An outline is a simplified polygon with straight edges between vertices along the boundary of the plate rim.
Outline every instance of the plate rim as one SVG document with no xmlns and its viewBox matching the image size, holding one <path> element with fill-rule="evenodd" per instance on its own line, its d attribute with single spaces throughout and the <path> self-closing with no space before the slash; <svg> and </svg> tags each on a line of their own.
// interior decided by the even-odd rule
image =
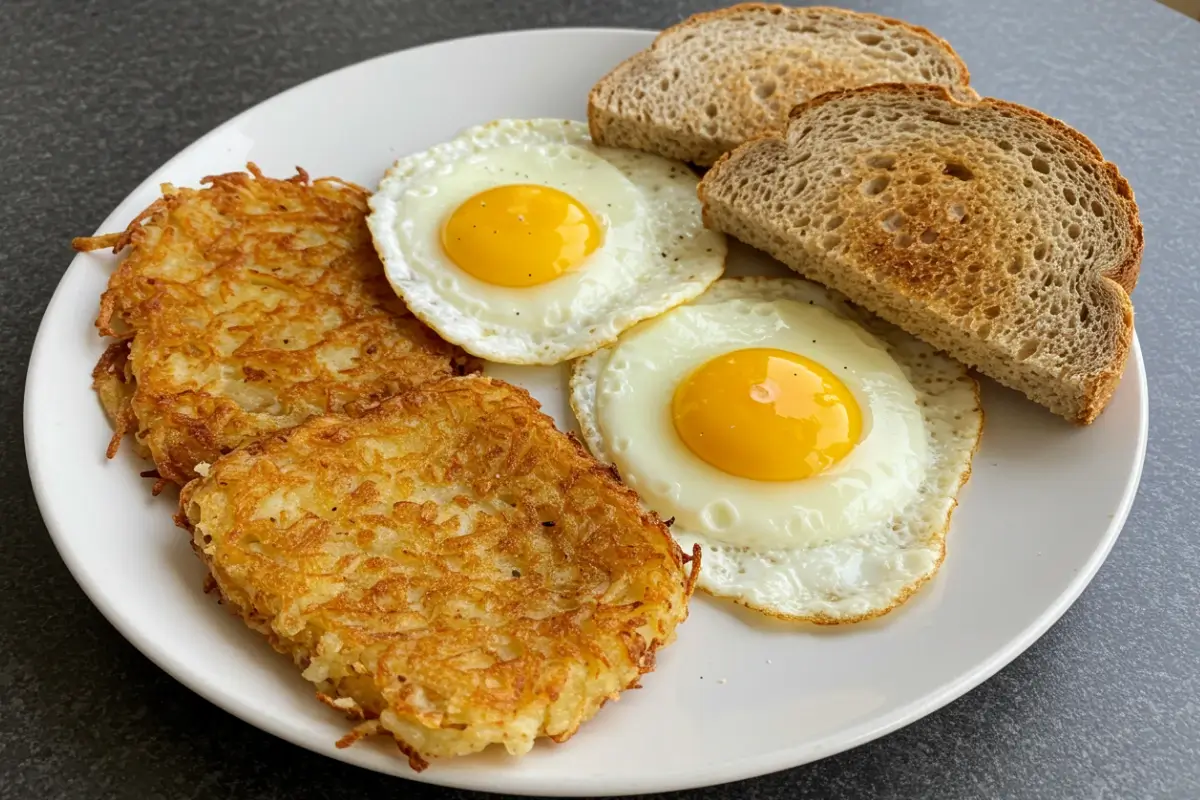
<svg viewBox="0 0 1200 800">
<path fill-rule="evenodd" d="M 869 720 L 844 733 L 827 736 L 818 741 L 748 757 L 712 768 L 657 775 L 651 780 L 608 777 L 602 787 L 553 783 L 529 783 L 529 776 L 501 770 L 477 772 L 438 771 L 392 776 L 450 788 L 497 792 L 514 792 L 530 796 L 594 796 L 598 791 L 608 796 L 687 790 L 733 782 L 798 767 L 859 746 L 893 732 L 928 715 L 969 692 L 1017 658 L 1054 625 L 1088 587 L 1115 545 L 1136 499 L 1146 457 L 1149 426 L 1149 386 L 1136 328 L 1124 376 L 1136 378 L 1138 426 L 1134 464 L 1126 477 L 1122 497 L 1098 545 L 1058 597 L 1035 620 L 997 652 L 962 675 L 887 714 Z M 60 278 L 40 320 L 26 370 L 22 418 L 27 471 L 42 521 L 58 554 L 89 601 L 116 630 L 144 656 L 178 682 L 221 709 L 256 728 L 319 755 L 375 771 L 372 767 L 319 749 L 296 734 L 294 728 L 224 695 L 218 682 L 208 680 L 139 631 L 136 626 L 110 606 L 69 545 L 48 490 L 45 466 L 39 456 L 34 422 L 38 413 L 33 401 L 37 370 L 51 354 L 45 352 L 47 323 L 57 303 L 63 302 L 62 285 L 84 254 L 76 253 Z M 476 40 L 567 35 L 657 35 L 659 31 L 644 28 L 563 26 L 516 29 L 439 40 L 377 55 L 318 75 L 266 98 L 221 122 L 155 168 L 124 197 L 96 229 L 97 234 L 111 228 L 131 199 L 145 190 L 163 169 L 270 103 L 349 70 L 408 53 Z"/>
</svg>

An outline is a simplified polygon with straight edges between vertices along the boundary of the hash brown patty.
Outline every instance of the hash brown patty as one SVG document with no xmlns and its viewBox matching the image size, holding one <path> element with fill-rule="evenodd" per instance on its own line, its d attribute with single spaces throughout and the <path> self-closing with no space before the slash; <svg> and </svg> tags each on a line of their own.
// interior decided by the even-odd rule
<svg viewBox="0 0 1200 800">
<path fill-rule="evenodd" d="M 637 496 L 544 415 L 527 391 L 483 376 L 433 382 L 388 401 L 357 418 L 328 414 L 248 445 L 221 459 L 182 491 L 179 516 L 226 604 L 298 665 L 324 702 L 361 722 L 338 744 L 343 747 L 370 733 L 390 734 L 417 771 L 432 757 L 463 755 L 501 742 L 511 754 L 525 753 L 541 735 L 563 742 L 602 706 L 653 668 L 657 649 L 673 640 L 676 626 L 685 619 L 699 563 L 681 552 L 661 520 L 640 510 Z"/>
<path fill-rule="evenodd" d="M 476 370 L 476 363 L 414 318 L 388 285 L 366 227 L 366 190 L 332 177 L 313 181 L 301 168 L 291 180 L 266 179 L 252 163 L 248 171 L 206 177 L 200 190 L 163 185 L 163 197 L 144 210 L 123 233 L 77 239 L 72 244 L 80 252 L 108 247 L 129 253 L 110 278 L 96 323 L 102 335 L 114 339 L 93 372 L 94 386 L 116 430 L 107 453 L 112 458 L 124 434 L 132 431 L 140 454 L 155 461 L 156 493 L 167 482 L 182 484 L 196 476 L 194 465 L 211 461 L 245 442 L 326 412 L 360 413 L 363 409 L 422 383 Z"/>
</svg>

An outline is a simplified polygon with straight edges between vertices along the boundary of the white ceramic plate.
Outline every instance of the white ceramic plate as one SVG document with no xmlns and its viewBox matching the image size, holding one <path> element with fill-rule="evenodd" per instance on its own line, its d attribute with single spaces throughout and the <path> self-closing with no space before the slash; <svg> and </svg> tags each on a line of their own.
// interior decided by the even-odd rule
<svg viewBox="0 0 1200 800">
<path fill-rule="evenodd" d="M 688 788 L 749 777 L 801 764 L 853 747 L 920 718 L 979 684 L 1025 649 L 1065 611 L 1096 572 L 1117 536 L 1134 496 L 1147 439 L 1147 390 L 1140 351 L 1136 348 L 1111 406 L 1092 427 L 1077 430 L 1009 391 L 986 385 L 984 439 L 949 537 L 949 555 L 941 574 L 907 606 L 877 622 L 831 630 L 784 626 L 699 595 L 676 643 L 665 650 L 643 691 L 629 692 L 563 745 L 541 744 L 520 761 L 495 752 L 437 763 L 415 776 L 392 747 L 372 742 L 338 751 L 332 743 L 347 730 L 343 718 L 322 706 L 289 663 L 201 592 L 203 569 L 172 522 L 174 495 L 152 499 L 130 446 L 111 464 L 103 456 L 110 429 L 88 384 L 102 345 L 91 322 L 115 259 L 107 254 L 78 256 L 66 272 L 42 322 L 29 368 L 24 410 L 30 475 L 48 528 L 72 573 L 105 616 L 150 658 L 200 695 L 265 730 L 314 751 L 383 772 L 456 787 L 551 795 L 623 794 Z M 155 172 L 98 229 L 116 232 L 157 196 L 161 181 L 193 186 L 203 175 L 236 170 L 252 159 L 269 175 L 290 176 L 294 165 L 374 186 L 393 158 L 448 138 L 464 127 L 499 117 L 584 117 L 587 89 L 614 65 L 650 42 L 652 33 L 615 30 L 556 30 L 504 34 L 454 41 L 386 56 L 324 76 L 263 103 L 213 131 Z M 527 385 L 565 429 L 573 428 L 559 369 L 497 368 L 493 373 Z M 739 249 L 730 261 L 733 273 L 780 271 L 778 265 Z"/>
</svg>

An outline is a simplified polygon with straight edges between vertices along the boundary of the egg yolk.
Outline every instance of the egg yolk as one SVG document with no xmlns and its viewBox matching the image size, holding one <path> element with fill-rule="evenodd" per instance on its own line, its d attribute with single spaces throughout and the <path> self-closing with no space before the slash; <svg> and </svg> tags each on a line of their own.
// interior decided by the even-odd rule
<svg viewBox="0 0 1200 800">
<path fill-rule="evenodd" d="M 499 286 L 524 287 L 546 283 L 575 268 L 600 246 L 602 236 L 600 226 L 587 208 L 573 197 L 559 190 L 541 185 L 521 184 L 494 187 L 469 198 L 449 216 L 442 228 L 441 241 L 444 252 L 457 266 L 477 279 Z"/>
<path fill-rule="evenodd" d="M 793 481 L 820 474 L 846 456 L 858 442 L 862 426 L 861 411 L 852 393 L 834 374 L 820 364 L 794 353 L 772 348 L 750 348 L 723 354 L 700 366 L 678 385 L 671 404 L 675 429 L 688 448 L 702 460 L 726 473 L 759 481 Z"/>
</svg>

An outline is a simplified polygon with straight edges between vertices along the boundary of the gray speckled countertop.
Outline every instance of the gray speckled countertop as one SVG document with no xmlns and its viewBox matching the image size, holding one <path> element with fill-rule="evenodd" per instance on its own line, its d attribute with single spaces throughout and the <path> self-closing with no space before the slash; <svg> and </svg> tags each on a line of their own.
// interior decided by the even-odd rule
<svg viewBox="0 0 1200 800">
<path fill-rule="evenodd" d="M 345 0 L 85 3 L 72 0 L 1 0 L 0 5 L 0 556 L 0 796 L 18 798 L 233 798 L 464 797 L 469 796 L 373 774 L 304 752 L 236 720 L 182 687 L 124 641 L 89 603 L 56 554 L 35 507 L 26 472 L 20 420 L 24 373 L 37 322 L 70 258 L 69 237 L 91 231 L 145 176 L 195 138 L 247 106 L 336 67 L 409 46 L 473 33 L 540 26 L 589 25 L 660 27 L 711 4 L 676 0 L 523 0 L 492 11 L 484 1 Z M 1123 535 L 1090 588 L 1056 626 L 1003 672 L 950 706 L 886 738 L 807 767 L 693 794 L 703 798 L 1193 798 L 1200 797 L 1200 554 L 1196 524 L 1200 517 L 1200 287 L 1200 25 L 1149 0 L 1015 0 L 988 4 L 951 0 L 884 0 L 846 4 L 909 19 L 949 38 L 970 66 L 978 91 L 1038 107 L 1086 131 L 1130 179 L 1141 205 L 1147 244 L 1135 305 L 1151 390 L 1150 446 L 1141 489 Z"/>
</svg>

